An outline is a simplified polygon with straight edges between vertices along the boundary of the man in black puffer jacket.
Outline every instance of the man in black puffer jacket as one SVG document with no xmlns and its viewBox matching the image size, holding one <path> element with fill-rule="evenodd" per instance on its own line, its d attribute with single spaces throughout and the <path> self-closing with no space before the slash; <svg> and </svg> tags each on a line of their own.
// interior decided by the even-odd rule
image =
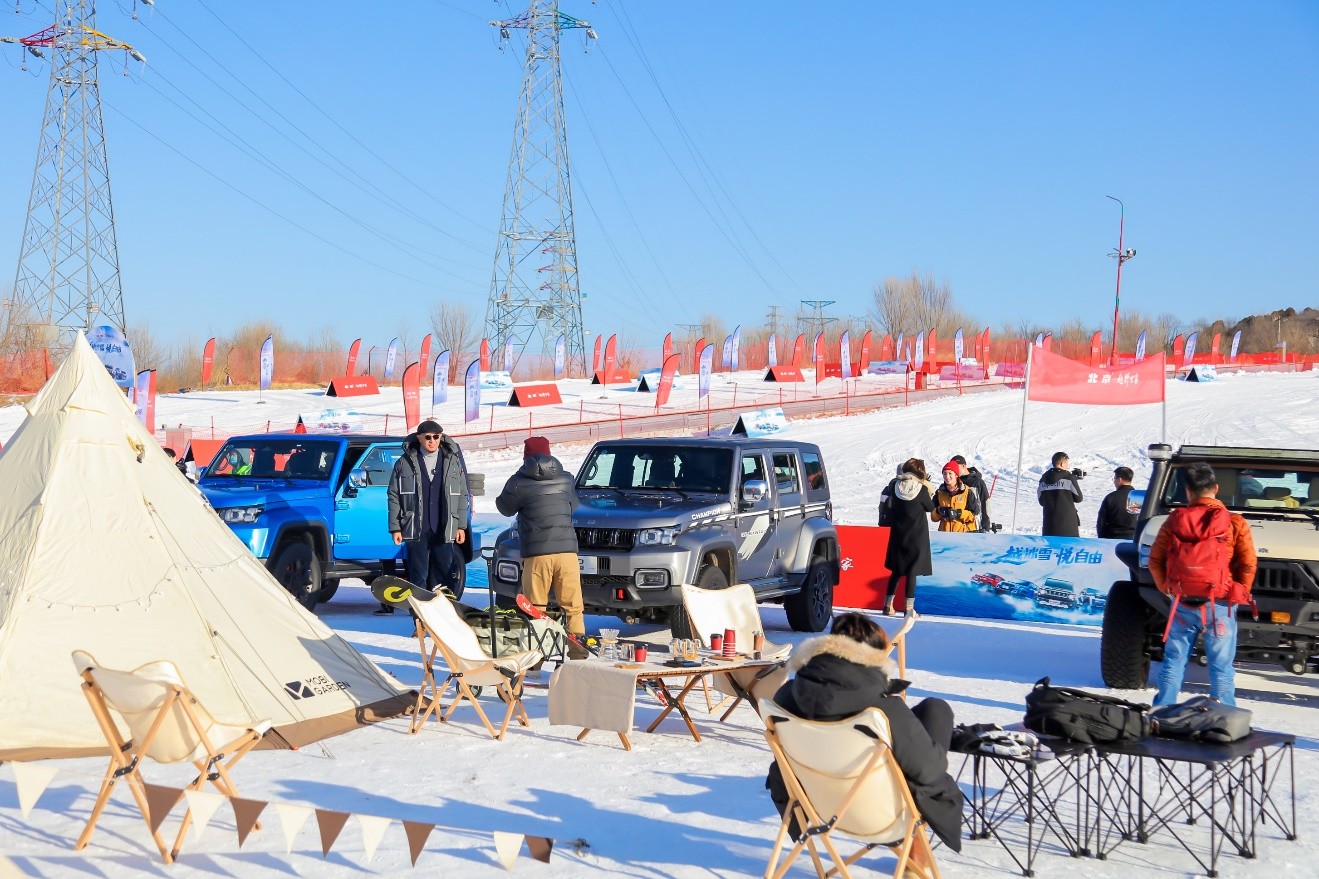
<svg viewBox="0 0 1319 879">
<path fill-rule="evenodd" d="M 1083 498 L 1078 482 L 1079 476 L 1068 469 L 1070 461 L 1066 452 L 1055 452 L 1051 460 L 1051 468 L 1042 475 L 1037 488 L 1037 497 L 1043 509 L 1042 536 L 1079 537 L 1079 517 L 1076 506 Z"/>
<path fill-rule="evenodd" d="M 508 481 L 495 502 L 499 512 L 507 516 L 516 515 L 523 563 L 522 591 L 533 604 L 543 609 L 547 603 L 552 588 L 556 600 L 566 615 L 568 631 L 579 636 L 585 633 L 577 541 L 572 515 L 578 503 L 573 477 L 567 474 L 558 460 L 551 456 L 548 440 L 543 437 L 531 437 L 524 442 L 524 464 Z"/>
<path fill-rule="evenodd" d="M 830 721 L 851 717 L 870 707 L 878 708 L 889 722 L 893 755 L 906 780 L 917 807 L 939 838 L 954 851 L 960 851 L 963 801 L 961 790 L 948 772 L 947 754 L 952 737 L 953 715 L 947 701 L 929 697 L 910 709 L 900 695 L 907 682 L 896 679 L 896 668 L 886 655 L 887 641 L 883 629 L 863 615 L 848 612 L 835 619 L 830 634 L 805 641 L 793 654 L 788 669 L 796 675 L 775 694 L 774 701 L 784 710 L 809 720 Z M 776 762 L 771 768 L 765 783 L 781 815 L 786 807 L 789 795 Z"/>
</svg>

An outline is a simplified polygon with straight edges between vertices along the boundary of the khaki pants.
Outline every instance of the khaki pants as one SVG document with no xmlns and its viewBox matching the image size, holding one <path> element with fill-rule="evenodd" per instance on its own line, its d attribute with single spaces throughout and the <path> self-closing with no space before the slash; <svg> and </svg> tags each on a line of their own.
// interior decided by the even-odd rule
<svg viewBox="0 0 1319 879">
<path fill-rule="evenodd" d="M 584 609 L 577 553 L 557 553 L 524 559 L 521 589 L 534 606 L 545 609 L 552 589 L 555 599 L 567 617 L 566 629 L 570 632 L 577 635 L 585 635 Z"/>
</svg>

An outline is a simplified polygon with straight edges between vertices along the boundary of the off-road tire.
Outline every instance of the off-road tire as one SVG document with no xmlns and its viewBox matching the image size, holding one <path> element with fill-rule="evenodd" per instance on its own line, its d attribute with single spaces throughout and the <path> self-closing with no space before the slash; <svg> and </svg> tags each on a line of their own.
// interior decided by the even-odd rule
<svg viewBox="0 0 1319 879">
<path fill-rule="evenodd" d="M 834 580 L 832 565 L 825 559 L 817 556 L 812 561 L 799 593 L 786 598 L 783 604 L 788 623 L 795 632 L 821 632 L 827 627 L 832 617 Z"/>
<path fill-rule="evenodd" d="M 673 638 L 689 639 L 694 638 L 703 638 L 703 636 L 693 631 L 691 622 L 684 605 L 680 604 L 671 608 L 669 615 L 669 625 Z M 707 565 L 701 569 L 697 576 L 695 585 L 700 588 L 713 590 L 726 589 L 729 585 L 727 577 L 721 569 L 713 565 Z M 712 633 L 705 633 L 706 638 Z"/>
<path fill-rule="evenodd" d="M 294 539 L 284 544 L 269 565 L 269 570 L 276 580 L 308 611 L 314 611 L 323 586 L 321 564 L 310 542 L 304 540 Z"/>
<path fill-rule="evenodd" d="M 1114 583 L 1110 589 L 1102 623 L 1101 650 L 1101 671 L 1103 680 L 1108 687 L 1119 689 L 1140 689 L 1147 686 L 1151 662 L 1146 643 L 1146 630 L 1152 611 L 1144 601 L 1136 584 L 1128 581 Z"/>
</svg>

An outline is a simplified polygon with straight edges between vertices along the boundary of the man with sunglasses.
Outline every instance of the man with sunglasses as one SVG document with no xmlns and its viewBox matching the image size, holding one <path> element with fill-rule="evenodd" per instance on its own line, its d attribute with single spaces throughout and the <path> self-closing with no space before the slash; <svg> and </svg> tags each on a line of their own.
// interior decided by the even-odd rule
<svg viewBox="0 0 1319 879">
<path fill-rule="evenodd" d="M 434 420 L 425 420 L 406 444 L 404 455 L 395 463 L 388 486 L 389 529 L 396 545 L 406 543 L 407 581 L 433 590 L 440 585 L 456 591 L 460 559 L 458 547 L 466 543 L 470 501 L 466 470 L 459 447 Z"/>
</svg>

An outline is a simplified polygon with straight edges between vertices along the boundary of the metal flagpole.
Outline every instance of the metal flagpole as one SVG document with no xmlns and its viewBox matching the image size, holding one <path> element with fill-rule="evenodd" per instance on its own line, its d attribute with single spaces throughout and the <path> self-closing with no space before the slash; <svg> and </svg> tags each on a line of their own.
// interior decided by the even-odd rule
<svg viewBox="0 0 1319 879">
<path fill-rule="evenodd" d="M 1013 534 L 1017 534 L 1017 518 L 1019 503 L 1021 478 L 1024 453 L 1024 434 L 1027 404 L 1029 397 L 1029 388 L 1031 373 L 1031 363 L 1035 346 L 1031 344 L 1028 348 L 1019 441 L 1019 445 L 1016 474 L 1016 484 L 1014 494 L 1012 529 Z"/>
</svg>

